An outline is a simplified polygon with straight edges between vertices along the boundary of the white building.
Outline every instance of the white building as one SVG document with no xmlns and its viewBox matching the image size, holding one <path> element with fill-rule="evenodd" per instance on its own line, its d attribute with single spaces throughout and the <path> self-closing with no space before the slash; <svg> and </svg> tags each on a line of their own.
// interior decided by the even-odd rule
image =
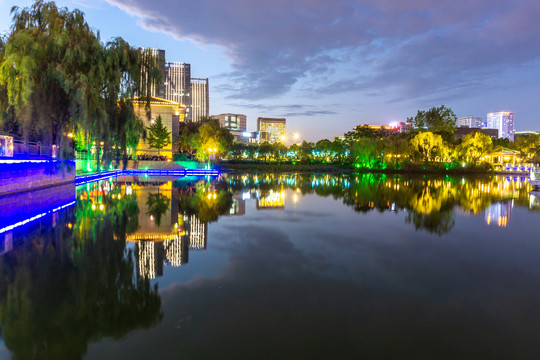
<svg viewBox="0 0 540 360">
<path fill-rule="evenodd" d="M 208 78 L 192 78 L 191 81 L 191 121 L 199 121 L 201 117 L 209 117 L 209 87 Z"/>
<path fill-rule="evenodd" d="M 487 128 L 498 129 L 499 134 L 499 138 L 504 138 L 508 139 L 513 142 L 514 140 L 514 113 L 510 112 L 497 112 L 493 113 L 487 113 Z"/>
<path fill-rule="evenodd" d="M 465 116 L 467 117 L 462 117 L 458 118 L 458 127 L 478 128 L 482 128 L 483 126 L 482 118 L 481 117 L 471 116 Z"/>
</svg>

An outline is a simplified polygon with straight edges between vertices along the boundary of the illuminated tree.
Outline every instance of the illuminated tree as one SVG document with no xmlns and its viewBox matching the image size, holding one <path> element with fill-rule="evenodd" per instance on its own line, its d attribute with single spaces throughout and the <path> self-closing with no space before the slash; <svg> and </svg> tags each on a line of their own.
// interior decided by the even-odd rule
<svg viewBox="0 0 540 360">
<path fill-rule="evenodd" d="M 463 138 L 461 144 L 459 145 L 458 152 L 468 161 L 476 163 L 485 155 L 489 153 L 492 149 L 492 139 L 488 136 L 479 132 L 473 132 L 475 133 L 468 134 Z"/>
<path fill-rule="evenodd" d="M 105 44 L 100 43 L 99 35 L 87 23 L 82 12 L 78 10 L 70 11 L 66 8 L 57 8 L 54 3 L 37 0 L 32 6 L 25 8 L 12 7 L 13 23 L 6 42 L 0 44 L 0 113 L 18 121 L 26 139 L 38 140 L 46 144 L 56 144 L 66 151 L 70 149 L 72 141 L 65 135 L 69 133 L 82 133 L 86 139 L 79 144 L 95 144 L 98 158 L 103 146 L 105 163 L 111 160 L 111 148 L 118 149 L 126 156 L 127 147 L 137 143 L 144 130 L 141 122 L 134 112 L 131 99 L 136 94 L 147 98 L 146 107 L 149 112 L 149 90 L 162 77 L 160 68 L 154 59 L 118 37 Z"/>
<path fill-rule="evenodd" d="M 170 135 L 172 135 L 163 124 L 161 115 L 158 115 L 155 121 L 147 128 L 148 132 L 147 140 L 150 147 L 158 150 L 158 155 L 160 154 L 160 150 L 171 143 Z"/>
<path fill-rule="evenodd" d="M 532 134 L 530 135 L 523 135 L 518 137 L 515 141 L 515 146 L 524 156 L 526 158 L 530 160 L 537 158 L 540 154 L 540 134 Z"/>
<path fill-rule="evenodd" d="M 414 137 L 411 141 L 411 145 L 422 157 L 426 162 L 431 161 L 436 153 L 445 150 L 445 145 L 441 136 L 430 132 L 421 132 Z"/>
</svg>

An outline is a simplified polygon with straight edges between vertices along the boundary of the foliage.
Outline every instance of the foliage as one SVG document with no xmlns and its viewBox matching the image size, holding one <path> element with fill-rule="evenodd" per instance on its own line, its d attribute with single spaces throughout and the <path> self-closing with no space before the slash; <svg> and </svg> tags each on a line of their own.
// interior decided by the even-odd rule
<svg viewBox="0 0 540 360">
<path fill-rule="evenodd" d="M 430 132 L 421 132 L 414 137 L 411 141 L 411 146 L 422 156 L 423 160 L 427 162 L 433 160 L 434 156 L 439 155 L 445 154 L 446 147 L 441 136 Z"/>
<path fill-rule="evenodd" d="M 197 123 L 186 124 L 181 127 L 180 134 L 180 151 L 196 157 L 199 160 L 204 161 L 209 160 L 212 154 L 217 158 L 227 155 L 233 143 L 233 137 L 229 130 L 221 127 L 218 120 L 210 118 L 201 118 L 201 121 Z"/>
<path fill-rule="evenodd" d="M 455 130 L 456 130 L 456 124 L 457 118 L 455 114 L 451 109 L 442 105 L 439 107 L 433 107 L 426 111 L 418 110 L 417 115 L 413 118 L 408 118 L 407 121 L 413 124 L 413 126 L 421 131 L 426 130 L 441 135 L 447 141 L 451 141 Z"/>
<path fill-rule="evenodd" d="M 522 153 L 525 158 L 530 160 L 537 159 L 540 155 L 540 134 L 531 134 L 529 135 L 524 135 L 517 137 L 515 143 L 515 147 Z"/>
<path fill-rule="evenodd" d="M 134 113 L 132 99 L 136 94 L 147 98 L 146 107 L 149 112 L 149 88 L 162 77 L 160 68 L 153 58 L 133 47 L 119 37 L 104 44 L 100 42 L 98 33 L 92 30 L 79 10 L 70 11 L 66 8 L 57 8 L 54 3 L 37 0 L 31 7 L 21 9 L 15 6 L 12 10 L 13 25 L 6 41 L 0 43 L 0 110 L 5 128 L 6 124 L 17 122 L 18 128 L 12 126 L 10 130 L 22 133 L 24 138 L 48 144 L 58 144 L 67 152 L 73 143 L 66 136 L 69 132 L 79 135 L 78 147 L 89 147 L 96 143 L 96 154 L 100 154 L 103 145 L 104 163 L 110 162 L 113 156 L 113 148 L 126 158 L 127 147 L 134 147 L 144 132 L 141 120 Z"/>
<path fill-rule="evenodd" d="M 459 146 L 458 151 L 461 156 L 465 158 L 466 161 L 477 163 L 479 160 L 481 158 L 487 154 L 492 150 L 492 139 L 488 136 L 479 132 L 473 132 L 475 133 L 468 134 L 463 138 L 461 143 Z"/>
<path fill-rule="evenodd" d="M 159 150 L 165 147 L 171 143 L 171 137 L 170 139 L 171 132 L 167 130 L 167 129 L 163 124 L 161 115 L 158 115 L 155 121 L 147 128 L 148 132 L 147 140 L 150 147 L 158 150 L 158 156 L 159 154 Z"/>
</svg>

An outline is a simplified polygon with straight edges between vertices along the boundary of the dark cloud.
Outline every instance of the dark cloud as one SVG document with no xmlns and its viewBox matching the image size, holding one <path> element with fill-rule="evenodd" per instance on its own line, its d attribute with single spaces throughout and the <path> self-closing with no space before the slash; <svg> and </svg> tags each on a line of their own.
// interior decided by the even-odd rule
<svg viewBox="0 0 540 360">
<path fill-rule="evenodd" d="M 250 103 L 252 104 L 227 104 L 229 105 L 250 110 L 256 110 L 267 113 L 274 114 L 271 116 L 286 117 L 308 116 L 327 115 L 334 115 L 339 113 L 334 111 L 314 109 L 314 106 L 308 105 L 293 104 L 285 105 L 271 105 L 257 103 L 257 104 Z"/>
<path fill-rule="evenodd" d="M 180 39 L 189 39 L 222 47 L 232 60 L 234 71 L 227 75 L 235 85 L 227 89 L 230 98 L 261 99 L 286 93 L 300 80 L 310 81 L 315 93 L 361 91 L 369 94 L 380 93 L 390 88 L 407 97 L 438 96 L 459 85 L 463 90 L 454 95 L 460 96 L 505 70 L 538 61 L 540 54 L 540 34 L 537 23 L 540 13 L 540 3 L 535 1 L 484 0 L 458 3 L 448 0 L 413 0 L 409 1 L 387 0 L 352 1 L 348 0 L 276 0 L 271 2 L 246 0 L 214 1 L 210 0 L 192 1 L 167 0 L 150 2 L 142 0 L 106 0 L 122 9 L 141 17 L 142 25 L 150 29 L 169 33 Z M 318 77 L 328 75 L 325 85 L 321 85 Z M 336 74 L 336 68 L 343 67 L 349 70 Z"/>
</svg>

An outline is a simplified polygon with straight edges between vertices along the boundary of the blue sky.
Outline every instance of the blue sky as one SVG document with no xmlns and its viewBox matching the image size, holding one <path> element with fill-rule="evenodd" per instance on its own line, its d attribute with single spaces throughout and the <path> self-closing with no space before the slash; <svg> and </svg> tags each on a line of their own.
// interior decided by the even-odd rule
<svg viewBox="0 0 540 360">
<path fill-rule="evenodd" d="M 338 136 L 360 124 L 386 124 L 413 116 L 417 110 L 445 104 L 459 116 L 473 115 L 485 117 L 486 113 L 494 111 L 514 111 L 516 130 L 540 130 L 540 24 L 540 3 L 533 1 L 478 0 L 461 4 L 448 0 L 411 0 L 406 2 L 394 0 L 276 0 L 270 2 L 258 0 L 208 0 L 190 1 L 168 0 L 78 0 L 55 2 L 60 6 L 82 9 L 92 27 L 100 31 L 102 42 L 119 35 L 135 46 L 165 49 L 167 60 L 191 63 L 192 77 L 208 77 L 210 82 L 210 113 L 245 113 L 248 117 L 248 130 L 256 130 L 256 117 L 286 117 L 288 133 L 299 132 L 302 138 L 311 141 Z M 0 32 L 6 32 L 10 25 L 9 9 L 14 5 L 27 7 L 32 1 L 0 0 Z"/>
</svg>

